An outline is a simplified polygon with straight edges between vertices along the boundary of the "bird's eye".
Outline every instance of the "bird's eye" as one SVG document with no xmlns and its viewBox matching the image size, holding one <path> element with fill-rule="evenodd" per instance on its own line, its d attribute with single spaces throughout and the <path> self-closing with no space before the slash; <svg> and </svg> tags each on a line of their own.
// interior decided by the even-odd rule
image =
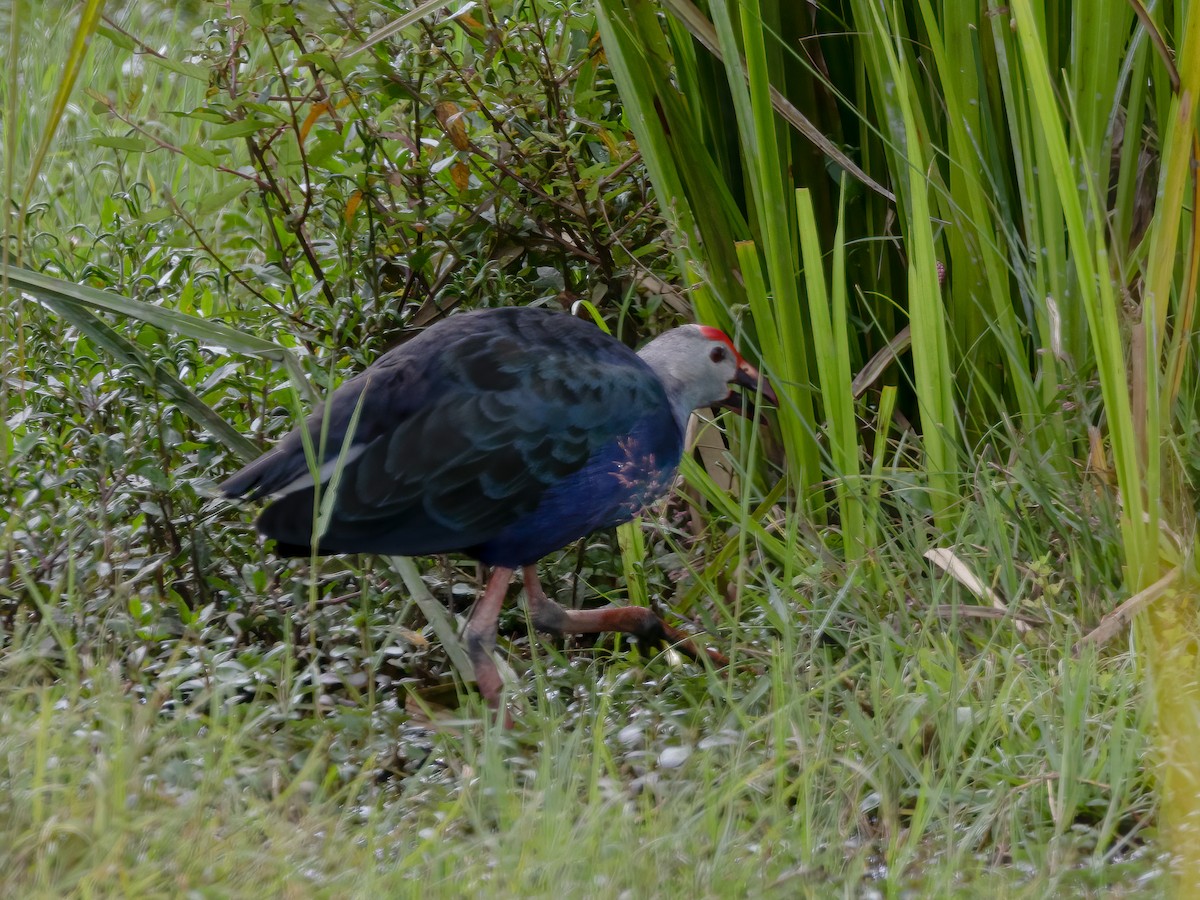
<svg viewBox="0 0 1200 900">
<path fill-rule="evenodd" d="M 711 348 L 709 355 L 711 360 L 716 363 L 724 362 L 727 357 L 727 352 L 725 348 L 720 346 Z"/>
</svg>

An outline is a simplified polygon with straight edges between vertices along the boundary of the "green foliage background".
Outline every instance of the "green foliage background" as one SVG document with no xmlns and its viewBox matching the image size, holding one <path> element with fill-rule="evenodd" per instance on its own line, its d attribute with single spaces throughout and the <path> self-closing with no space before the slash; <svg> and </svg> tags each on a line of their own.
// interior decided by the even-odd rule
<svg viewBox="0 0 1200 900">
<path fill-rule="evenodd" d="M 301 896 L 392 893 L 771 893 L 1138 890 L 1162 885 L 1169 851 L 1184 884 L 1200 869 L 1186 850 L 1196 728 L 1191 480 L 1196 456 L 1194 98 L 1200 95 L 1200 20 L 1183 3 L 997 3 L 745 2 L 500 0 L 475 7 L 239 3 L 52 9 L 16 1 L 0 7 L 11 49 L 3 89 L 6 291 L 2 328 L 3 544 L 0 548 L 0 864 L 15 892 L 156 894 L 218 886 Z M 630 344 L 692 316 L 727 327 L 760 360 L 784 402 L 759 424 L 730 422 L 683 468 L 689 486 L 618 542 L 602 534 L 546 562 L 559 597 L 585 603 L 649 596 L 714 633 L 739 662 L 727 672 L 702 672 L 626 647 L 554 647 L 531 636 L 519 611 L 505 621 L 523 725 L 513 736 L 459 720 L 428 728 L 423 710 L 454 702 L 453 621 L 474 599 L 475 566 L 453 557 L 397 573 L 370 557 L 299 566 L 274 559 L 252 536 L 249 514 L 212 499 L 212 484 L 289 426 L 299 409 L 398 340 L 459 307 L 582 301 Z M 1151 611 L 1134 630 L 1106 615 L 1128 598 Z"/>
</svg>

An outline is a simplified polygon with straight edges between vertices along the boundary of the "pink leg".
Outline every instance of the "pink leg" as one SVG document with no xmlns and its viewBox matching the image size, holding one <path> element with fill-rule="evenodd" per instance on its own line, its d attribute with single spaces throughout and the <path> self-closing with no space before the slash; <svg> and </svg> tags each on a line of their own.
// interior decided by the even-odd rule
<svg viewBox="0 0 1200 900">
<path fill-rule="evenodd" d="M 538 630 L 556 635 L 613 632 L 629 633 L 647 642 L 667 643 L 680 652 L 698 661 L 705 656 L 718 666 L 728 666 L 728 658 L 709 647 L 701 651 L 687 634 L 666 624 L 648 608 L 634 606 L 624 607 L 611 607 L 595 610 L 567 610 L 548 598 L 541 586 L 535 566 L 525 566 L 523 570 L 527 604 L 532 622 Z"/>
<path fill-rule="evenodd" d="M 513 569 L 497 567 L 493 572 L 483 593 L 476 602 L 465 630 L 465 641 L 468 656 L 475 671 L 476 682 L 480 693 L 492 709 L 499 709 L 501 696 L 502 681 L 492 655 L 496 642 L 498 617 L 513 573 Z"/>
</svg>

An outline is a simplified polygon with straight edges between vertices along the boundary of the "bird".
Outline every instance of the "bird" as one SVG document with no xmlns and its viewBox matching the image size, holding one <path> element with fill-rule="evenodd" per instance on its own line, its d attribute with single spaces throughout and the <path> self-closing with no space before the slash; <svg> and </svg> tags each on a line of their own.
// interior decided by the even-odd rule
<svg viewBox="0 0 1200 900">
<path fill-rule="evenodd" d="M 640 605 L 568 611 L 546 595 L 537 573 L 538 560 L 588 534 L 629 521 L 671 487 L 683 452 L 686 423 L 695 408 L 727 406 L 750 415 L 753 401 L 731 389 L 736 385 L 777 406 L 774 390 L 716 327 L 688 324 L 666 331 L 637 353 L 589 321 L 543 308 L 513 306 L 452 314 L 387 352 L 343 384 L 274 447 L 218 485 L 225 497 L 251 501 L 271 498 L 255 524 L 281 557 L 369 553 L 404 556 L 462 553 L 491 568 L 491 574 L 468 619 L 463 638 L 479 692 L 492 710 L 500 707 L 503 684 L 493 656 L 499 614 L 515 571 L 522 570 L 529 619 L 537 630 L 555 635 L 616 631 L 671 644 L 689 657 L 725 664 L 725 656 L 708 647 L 702 654 L 690 637 Z"/>
</svg>

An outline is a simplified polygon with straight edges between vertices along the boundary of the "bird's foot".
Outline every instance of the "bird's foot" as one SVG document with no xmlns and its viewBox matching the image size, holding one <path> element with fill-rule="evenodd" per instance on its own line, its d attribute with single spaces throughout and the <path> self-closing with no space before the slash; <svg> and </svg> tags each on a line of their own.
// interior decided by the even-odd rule
<svg viewBox="0 0 1200 900">
<path fill-rule="evenodd" d="M 503 682 L 493 655 L 496 644 L 498 617 L 512 573 L 511 569 L 497 568 L 471 614 L 465 632 L 466 651 L 473 668 L 477 688 L 491 710 L 496 711 L 501 709 L 503 694 Z M 505 728 L 513 727 L 513 721 L 508 708 L 503 708 Z"/>
<path fill-rule="evenodd" d="M 510 730 L 515 724 L 510 710 L 503 702 L 503 681 L 494 657 L 495 641 L 478 640 L 469 630 L 466 636 L 466 646 L 468 657 L 473 665 L 477 690 L 493 713 L 502 712 L 504 727 Z"/>
<path fill-rule="evenodd" d="M 718 666 L 723 667 L 729 664 L 727 657 L 712 648 L 698 648 L 691 636 L 667 624 L 650 609 L 636 606 L 603 608 L 596 610 L 567 610 L 548 597 L 542 588 L 533 567 L 525 567 L 525 583 L 530 619 L 537 630 L 559 636 L 566 634 L 588 634 L 604 632 L 621 632 L 630 634 L 641 641 L 656 645 L 666 644 L 696 661 L 706 658 Z"/>
</svg>

